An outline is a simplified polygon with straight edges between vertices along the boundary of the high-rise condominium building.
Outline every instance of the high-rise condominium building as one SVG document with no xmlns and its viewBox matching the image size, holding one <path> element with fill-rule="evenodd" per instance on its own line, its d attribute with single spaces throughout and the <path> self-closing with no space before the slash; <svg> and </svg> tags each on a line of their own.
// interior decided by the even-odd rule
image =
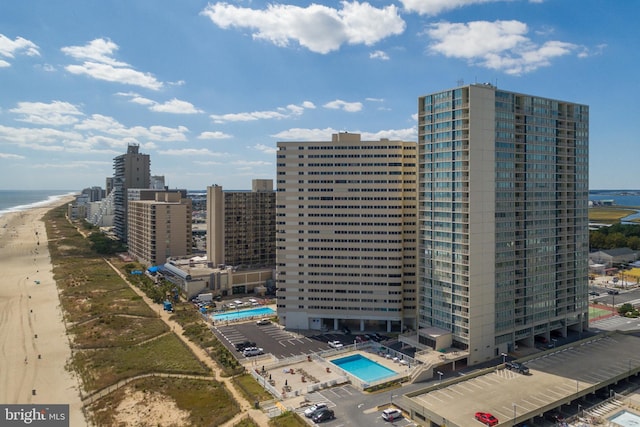
<svg viewBox="0 0 640 427">
<path fill-rule="evenodd" d="M 222 265 L 241 266 L 247 268 L 255 268 L 275 265 L 275 194 L 272 180 L 257 179 L 252 181 L 252 191 L 223 191 L 221 186 L 215 185 L 207 187 L 207 259 L 215 266 Z"/>
<path fill-rule="evenodd" d="M 417 143 L 383 139 L 378 141 L 361 141 L 360 134 L 340 133 L 333 135 L 331 141 L 278 142 L 277 164 L 276 253 L 276 267 L 278 294 L 278 314 L 281 322 L 288 328 L 315 329 L 327 328 L 336 329 L 346 326 L 355 330 L 371 330 L 400 331 L 404 323 L 415 318 L 416 294 L 416 194 Z"/>
<path fill-rule="evenodd" d="M 589 106 L 500 90 L 491 84 L 474 84 L 419 97 L 419 275 L 418 341 L 432 347 L 452 345 L 468 352 L 469 365 L 481 362 L 523 345 L 534 346 L 534 339 L 549 340 L 551 332 L 565 336 L 568 330 L 582 331 L 588 324 L 588 160 Z"/>
<path fill-rule="evenodd" d="M 115 214 L 114 217 L 114 232 L 119 239 L 126 242 L 128 233 L 127 232 L 127 190 L 134 188 L 150 188 L 150 157 L 146 154 L 139 154 L 139 145 L 129 145 L 126 154 L 115 157 L 113 163 L 114 171 L 113 184 Z"/>
<path fill-rule="evenodd" d="M 138 197 L 133 198 L 128 201 L 128 247 L 130 255 L 145 264 L 151 266 L 164 264 L 168 257 L 180 257 L 190 255 L 192 251 L 192 232 L 191 199 L 185 197 L 187 191 L 165 191 L 143 190 L 138 192 Z"/>
</svg>

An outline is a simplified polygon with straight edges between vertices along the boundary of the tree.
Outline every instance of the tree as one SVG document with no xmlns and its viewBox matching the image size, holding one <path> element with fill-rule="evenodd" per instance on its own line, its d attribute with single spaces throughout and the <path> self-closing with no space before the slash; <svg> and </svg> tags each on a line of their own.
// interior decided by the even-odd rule
<svg viewBox="0 0 640 427">
<path fill-rule="evenodd" d="M 625 303 L 618 307 L 618 311 L 619 315 L 627 317 L 638 317 L 639 313 L 638 310 L 635 309 L 632 304 L 628 303 Z"/>
</svg>

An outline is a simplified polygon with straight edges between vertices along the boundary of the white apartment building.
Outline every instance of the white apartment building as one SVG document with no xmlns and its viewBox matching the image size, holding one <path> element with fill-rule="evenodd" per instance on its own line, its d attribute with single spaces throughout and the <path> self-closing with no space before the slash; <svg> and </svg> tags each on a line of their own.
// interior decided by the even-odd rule
<svg viewBox="0 0 640 427">
<path fill-rule="evenodd" d="M 534 340 L 549 341 L 551 332 L 565 337 L 569 330 L 582 331 L 588 327 L 588 164 L 589 106 L 500 90 L 491 84 L 474 84 L 419 97 L 419 209 L 418 330 L 416 339 L 422 344 L 436 349 L 452 346 L 467 352 L 469 366 L 494 358 L 521 345 L 534 347 Z"/>
<path fill-rule="evenodd" d="M 333 135 L 331 141 L 278 142 L 277 165 L 276 222 L 276 275 L 279 319 L 288 328 L 311 329 L 338 329 L 346 326 L 355 331 L 371 330 L 399 331 L 408 324 L 414 325 L 416 313 L 416 283 L 417 147 L 415 142 L 383 140 L 362 142 L 360 134 L 341 133 Z"/>
</svg>

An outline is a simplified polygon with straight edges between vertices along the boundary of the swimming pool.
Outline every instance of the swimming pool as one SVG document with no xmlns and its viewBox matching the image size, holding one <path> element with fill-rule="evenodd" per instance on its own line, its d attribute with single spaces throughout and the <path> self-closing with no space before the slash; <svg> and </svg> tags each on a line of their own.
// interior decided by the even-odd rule
<svg viewBox="0 0 640 427">
<path fill-rule="evenodd" d="M 247 310 L 230 311 L 213 315 L 213 320 L 217 321 L 247 319 L 252 317 L 259 316 L 271 315 L 276 314 L 274 310 L 268 307 L 258 307 L 260 308 L 245 309 Z"/>
<path fill-rule="evenodd" d="M 359 354 L 356 354 L 342 358 L 331 360 L 331 362 L 342 369 L 366 382 L 372 382 L 396 375 L 397 372 L 387 368 Z"/>
<path fill-rule="evenodd" d="M 627 427 L 640 426 L 640 418 L 639 416 L 625 410 L 617 413 L 612 417 L 608 418 L 608 420 L 618 425 L 623 427 Z"/>
</svg>

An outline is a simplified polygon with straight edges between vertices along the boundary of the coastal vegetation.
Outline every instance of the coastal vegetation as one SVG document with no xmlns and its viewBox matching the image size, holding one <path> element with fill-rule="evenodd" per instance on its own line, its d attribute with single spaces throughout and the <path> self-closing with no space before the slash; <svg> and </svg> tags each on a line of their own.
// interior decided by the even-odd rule
<svg viewBox="0 0 640 427">
<path fill-rule="evenodd" d="M 640 224 L 622 224 L 618 223 L 607 227 L 602 227 L 597 230 L 591 230 L 589 238 L 590 250 L 610 249 L 626 247 L 635 250 L 640 250 Z"/>
<path fill-rule="evenodd" d="M 88 417 L 94 425 L 124 425 L 128 423 L 118 419 L 119 409 L 130 396 L 125 390 L 142 390 L 142 402 L 132 402 L 135 407 L 147 407 L 147 396 L 159 397 L 163 405 L 171 404 L 185 411 L 186 420 L 180 421 L 184 425 L 219 425 L 234 417 L 239 411 L 238 404 L 223 384 L 214 380 L 210 369 L 202 364 L 187 347 L 158 316 L 107 263 L 102 254 L 98 253 L 90 240 L 83 237 L 74 225 L 65 218 L 66 207 L 62 206 L 49 211 L 44 218 L 46 226 L 52 265 L 72 351 L 72 359 L 67 367 L 74 370 L 82 381 L 83 399 L 88 399 Z"/>
<path fill-rule="evenodd" d="M 627 207 L 615 207 L 611 206 L 609 207 L 595 207 L 589 208 L 588 215 L 590 223 L 591 222 L 601 223 L 606 224 L 613 224 L 618 223 L 621 219 L 625 217 L 634 214 L 638 210 Z"/>
</svg>

